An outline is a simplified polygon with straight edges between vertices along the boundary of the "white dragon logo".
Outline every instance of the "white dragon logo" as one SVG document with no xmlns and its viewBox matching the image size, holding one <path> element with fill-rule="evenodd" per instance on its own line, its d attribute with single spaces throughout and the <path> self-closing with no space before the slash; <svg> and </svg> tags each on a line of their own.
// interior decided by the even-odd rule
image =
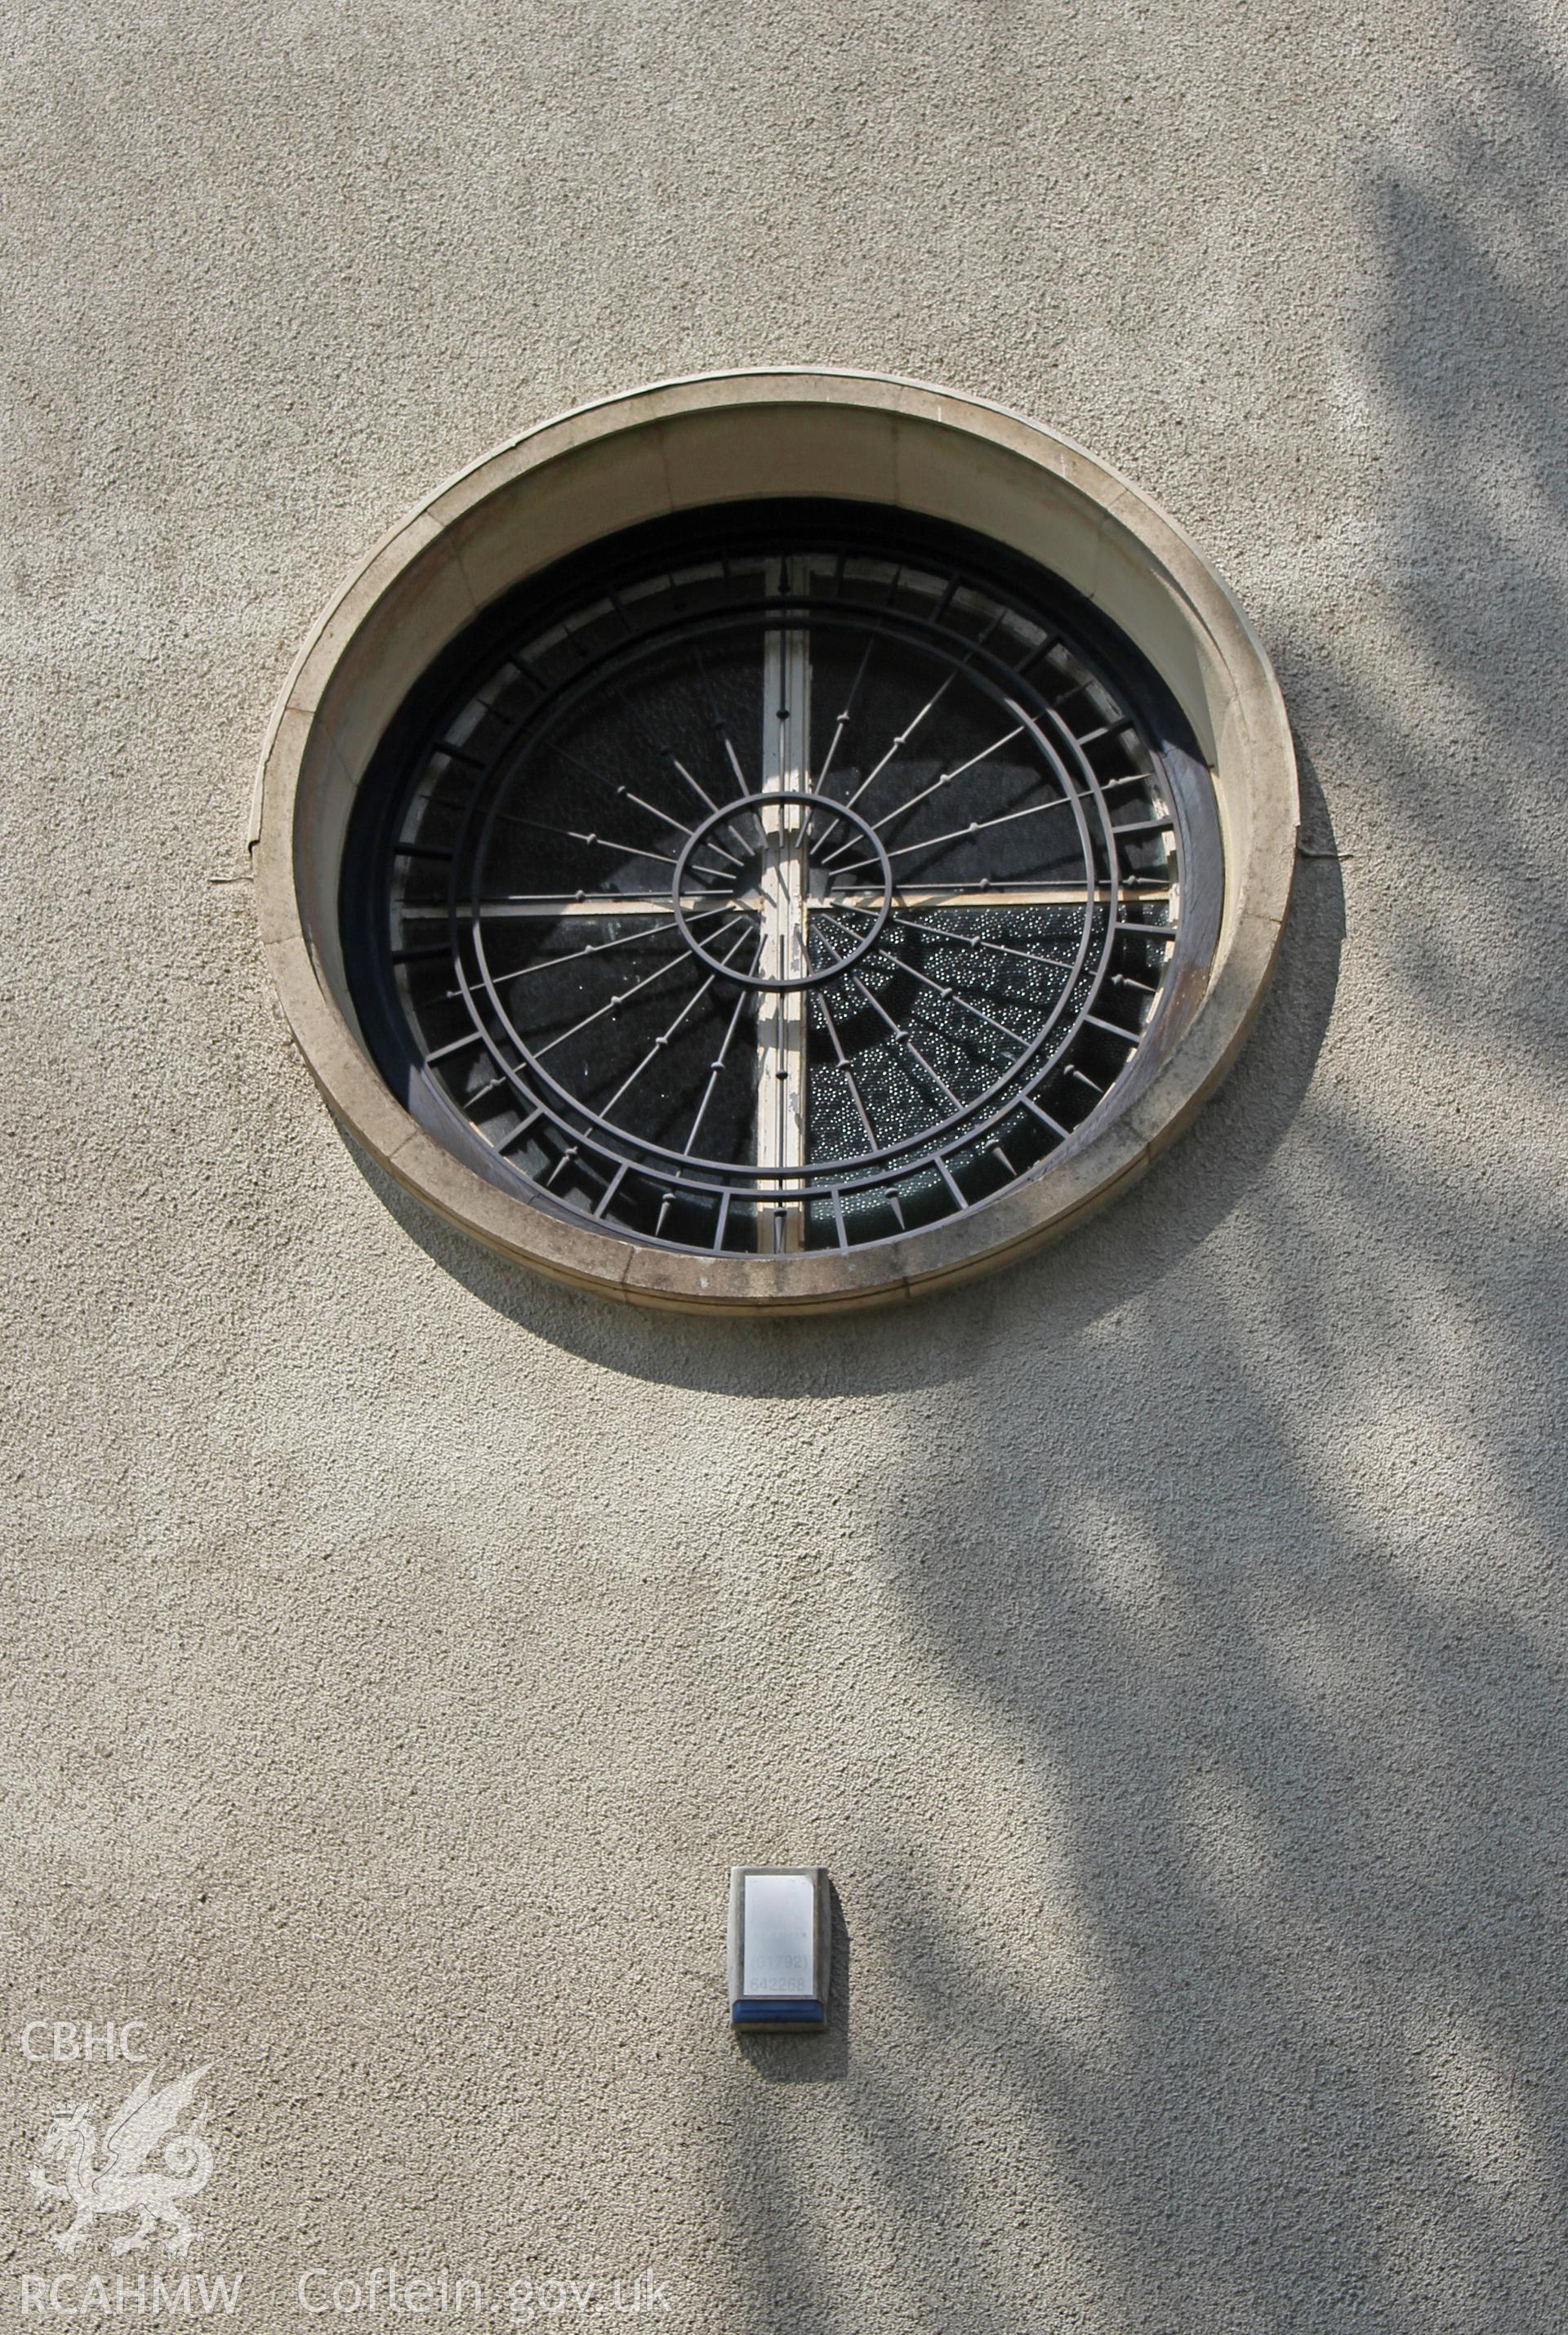
<svg viewBox="0 0 1568 2335">
<path fill-rule="evenodd" d="M 68 2228 L 52 2233 L 53 2244 L 66 2254 L 75 2253 L 98 2218 L 135 2212 L 140 2217 L 136 2231 L 113 2238 L 110 2251 L 117 2254 L 150 2245 L 160 2233 L 168 2253 L 183 2254 L 199 2234 L 179 2204 L 206 2186 L 214 2168 L 214 2153 L 204 2134 L 208 2110 L 206 2104 L 183 2132 L 178 2129 L 209 2068 L 204 2066 L 153 2092 L 153 2073 L 144 2076 L 102 2131 L 102 2162 L 97 2162 L 98 2140 L 87 2104 L 58 2108 L 43 2145 L 43 2156 L 63 2166 L 63 2183 L 52 2180 L 41 2166 L 31 2169 L 30 2183 L 42 2200 L 72 2204 L 76 2214 Z M 161 2147 L 162 2170 L 147 2162 Z"/>
</svg>

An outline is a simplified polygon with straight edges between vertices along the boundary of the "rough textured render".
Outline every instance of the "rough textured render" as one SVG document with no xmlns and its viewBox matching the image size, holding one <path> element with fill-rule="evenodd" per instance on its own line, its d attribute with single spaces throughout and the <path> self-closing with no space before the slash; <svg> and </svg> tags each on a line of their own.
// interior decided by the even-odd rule
<svg viewBox="0 0 1568 2335">
<path fill-rule="evenodd" d="M 1562 910 L 1568 102 L 1559 9 L 1143 5 L 13 5 L 5 63 L 5 1243 L 10 1524 L 4 1918 L 6 2308 L 26 2275 L 245 2274 L 237 2325 L 301 2330 L 300 2273 L 485 2281 L 656 2282 L 644 2320 L 704 2332 L 1553 2335 L 1562 2323 L 1564 1884 Z M 1274 655 L 1300 735 L 1308 847 L 1273 997 L 1224 1093 L 1128 1198 L 1038 1262 L 894 1318 L 730 1327 L 629 1314 L 516 1275 L 429 1220 L 344 1146 L 289 1045 L 256 947 L 243 841 L 266 714 L 313 615 L 386 525 L 492 442 L 580 398 L 703 366 L 846 363 L 944 382 L 1040 415 L 1135 476 L 1218 560 Z M 214 2170 L 189 2255 L 51 2248 L 69 2213 L 27 2188 L 56 2106 L 116 2107 L 138 2069 L 25 2057 L 24 2022 L 140 2019 L 162 2082 L 207 2064 Z M 724 1889 L 731 1863 L 823 1861 L 840 1893 L 833 2030 L 738 2049 L 724 2028 Z"/>
</svg>

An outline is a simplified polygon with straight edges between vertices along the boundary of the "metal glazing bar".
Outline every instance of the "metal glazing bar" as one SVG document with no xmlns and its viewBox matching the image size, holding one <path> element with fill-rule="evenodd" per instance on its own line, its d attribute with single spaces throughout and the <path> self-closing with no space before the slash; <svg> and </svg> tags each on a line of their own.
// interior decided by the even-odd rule
<svg viewBox="0 0 1568 2335">
<path fill-rule="evenodd" d="M 675 818 L 638 794 L 629 786 L 622 784 L 614 789 L 615 795 L 644 809 L 684 839 L 689 831 L 687 823 Z M 711 835 L 703 847 L 738 869 L 741 862 L 722 848 Z"/>
<path fill-rule="evenodd" d="M 629 1171 L 629 1163 L 624 1160 L 618 1166 L 593 1210 L 593 1215 L 595 1218 L 602 1219 L 614 1199 L 615 1195 Z"/>
<path fill-rule="evenodd" d="M 930 699 L 915 715 L 903 731 L 895 736 L 886 751 L 851 796 L 846 798 L 846 808 L 854 808 L 898 752 L 909 741 L 952 686 L 963 666 L 956 666 L 942 683 Z"/>
<path fill-rule="evenodd" d="M 887 826 L 906 814 L 923 801 L 968 771 L 1023 733 L 1025 725 L 1021 722 L 965 761 L 943 773 L 928 786 L 870 823 L 878 834 L 884 834 Z M 849 847 L 845 847 L 824 866 L 847 856 Z"/>
<path fill-rule="evenodd" d="M 1044 1124 L 1049 1130 L 1064 1141 L 1070 1132 L 1057 1120 L 1028 1093 L 1021 1093 L 1018 1099 L 1019 1102 Z"/>
<path fill-rule="evenodd" d="M 601 922 L 623 916 L 673 916 L 673 894 L 668 888 L 644 894 L 557 894 L 492 896 L 473 903 L 399 903 L 400 915 L 406 918 L 438 918 L 444 922 L 452 915 L 467 922 L 475 921 L 474 907 L 486 921 L 504 921 L 513 918 L 558 920 L 580 916 Z M 682 909 L 706 913 L 703 903 L 716 900 L 728 905 L 733 896 L 729 890 L 682 894 Z"/>
<path fill-rule="evenodd" d="M 995 615 L 968 647 L 967 653 L 955 662 L 953 669 L 933 696 L 899 734 L 895 736 L 886 752 L 867 775 L 855 793 L 847 799 L 847 807 L 855 807 L 901 748 L 905 744 L 962 673 L 968 670 L 976 653 L 984 646 L 1006 616 L 1006 607 L 998 606 Z M 890 606 L 898 577 L 903 572 L 900 567 L 887 597 Z"/>
<path fill-rule="evenodd" d="M 598 1115 L 607 1119 L 616 1104 L 668 1044 L 671 1039 L 704 996 L 711 991 L 719 977 L 717 974 L 710 974 L 649 1048 L 637 1064 L 600 1109 Z M 721 961 L 727 964 L 732 961 L 745 937 L 744 933 Z"/>
<path fill-rule="evenodd" d="M 915 851 L 932 851 L 947 843 L 958 840 L 1054 809 L 1070 808 L 1072 797 L 1065 792 L 1043 803 L 1028 806 L 1021 809 L 997 815 L 988 819 L 973 821 L 963 827 L 921 842 L 895 848 L 887 855 L 891 860 Z M 1078 799 L 1093 799 L 1080 795 Z"/>
<path fill-rule="evenodd" d="M 881 1148 L 880 1140 L 872 1121 L 851 1061 L 844 1047 L 826 994 L 819 991 L 815 1001 L 823 1016 L 838 1069 L 845 1077 L 850 1095 L 868 1143 L 874 1151 Z"/>
<path fill-rule="evenodd" d="M 629 786 L 616 781 L 557 740 L 547 740 L 543 750 L 546 755 L 557 758 L 581 773 L 614 798 L 628 799 L 683 837 L 687 829 L 680 820 L 634 792 Z"/>
<path fill-rule="evenodd" d="M 650 936 L 644 931 L 616 935 L 606 941 L 591 945 L 529 964 L 492 978 L 496 987 L 514 982 L 592 956 L 644 941 Z M 723 907 L 704 908 L 692 921 L 707 920 L 723 915 Z M 446 993 L 454 1000 L 463 994 L 460 989 Z"/>
<path fill-rule="evenodd" d="M 741 794 L 749 794 L 751 790 L 726 722 L 720 711 L 706 662 L 700 650 L 693 649 L 693 658 L 709 705 L 714 730 L 721 743 L 724 753 Z"/>
<path fill-rule="evenodd" d="M 1011 956 L 1031 965 L 1043 964 L 1071 972 L 1076 960 L 1051 955 L 1039 949 L 1025 949 L 946 926 L 934 925 L 894 911 L 887 919 L 890 925 L 927 935 L 953 946 Z M 852 913 L 869 915 L 875 912 L 857 904 L 850 904 Z M 902 965 L 904 959 L 892 960 Z"/>
<path fill-rule="evenodd" d="M 1098 781 L 1094 789 L 1065 789 L 1049 803 L 1028 807 L 1023 810 L 1003 814 L 997 819 L 978 825 L 993 825 L 1002 823 L 1007 819 L 1029 816 L 1033 811 L 1077 803 L 1100 806 L 1103 795 L 1108 789 L 1137 781 L 1147 782 L 1148 773 L 1136 770 L 1115 779 Z M 1175 829 L 1175 818 L 1162 817 L 1138 825 L 1129 824 L 1124 827 L 1108 826 L 1109 835 L 1131 837 L 1145 832 Z M 926 843 L 902 847 L 888 855 L 895 858 L 912 849 L 934 848 L 939 844 L 978 830 L 976 823 L 973 823 L 965 828 L 953 830 L 944 836 L 929 839 Z M 913 808 L 915 802 L 925 799 L 920 795 L 904 808 Z M 924 793 L 931 794 L 943 781 L 939 780 Z M 844 848 L 834 858 L 841 860 L 847 856 Z M 883 822 L 871 822 L 880 832 Z M 890 819 L 897 816 L 897 812 L 886 815 Z M 823 861 L 824 866 L 831 865 L 831 861 Z M 957 771 L 946 775 L 957 776 Z M 993 746 L 988 751 L 997 751 Z"/>
<path fill-rule="evenodd" d="M 1007 1036 L 1019 1048 L 1029 1043 L 1029 1032 L 1015 1030 L 975 1004 L 952 984 L 944 984 L 915 968 L 905 960 L 900 958 L 892 960 L 901 972 L 923 986 L 934 992 L 945 1001 L 958 1005 Z M 843 925 L 841 920 L 829 915 L 828 919 L 848 934 L 852 942 L 856 936 L 851 928 Z"/>
<path fill-rule="evenodd" d="M 494 1147 L 503 1158 L 531 1129 L 540 1118 L 547 1116 L 543 1103 L 537 1103 L 525 1116 L 515 1129 Z"/>
<path fill-rule="evenodd" d="M 689 1153 L 693 1146 L 726 1063 L 730 1050 L 741 1019 L 748 1007 L 756 1005 L 760 993 L 752 990 L 742 990 L 737 998 L 725 1035 L 717 1055 L 710 1065 L 710 1075 L 696 1113 L 682 1148 Z M 754 976 L 760 965 L 765 945 L 760 940 L 749 973 Z"/>
<path fill-rule="evenodd" d="M 682 761 L 667 746 L 663 751 L 679 775 L 693 790 L 711 811 L 716 811 L 720 808 Z"/>
<path fill-rule="evenodd" d="M 1031 964 L 1042 964 L 1060 969 L 1071 969 L 1073 960 L 1053 956 L 1038 950 L 1031 951 L 996 942 L 981 935 L 965 934 L 895 912 L 888 920 L 902 927 L 929 935 L 953 945 L 1014 957 Z"/>
<path fill-rule="evenodd" d="M 816 780 L 816 791 L 823 791 L 835 758 L 852 714 L 854 702 L 876 644 L 876 635 L 869 636 L 843 707 L 836 717 L 833 734 Z"/>
<path fill-rule="evenodd" d="M 485 1033 L 477 1028 L 466 1032 L 459 1038 L 446 1043 L 424 1056 L 424 1061 L 427 1068 L 476 1043 L 486 1043 Z M 452 993 L 456 996 L 461 993 Z"/>
<path fill-rule="evenodd" d="M 624 992 L 617 993 L 609 1000 L 556 1037 L 533 1049 L 536 1058 L 541 1058 L 575 1036 L 607 1013 L 617 1009 L 672 972 L 690 964 L 691 960 L 685 956 L 672 956 L 662 965 Z"/>
<path fill-rule="evenodd" d="M 907 1030 L 900 1026 L 886 1010 L 858 974 L 852 972 L 847 977 L 852 980 L 866 1002 L 885 1023 L 901 1048 L 920 1063 L 935 1084 L 957 1109 L 963 1108 L 961 1099 L 925 1056 Z"/>
<path fill-rule="evenodd" d="M 1170 886 L 1147 887 L 1124 880 L 1118 887 L 1071 885 L 1053 886 L 994 886 L 984 880 L 980 886 L 899 886 L 893 894 L 895 906 L 971 910 L 1084 905 L 1088 900 L 1102 906 L 1118 896 L 1154 902 L 1173 897 Z M 883 896 L 880 890 L 857 889 L 829 890 L 827 896 L 835 907 L 879 908 Z"/>
<path fill-rule="evenodd" d="M 677 864 L 677 856 L 631 844 L 591 831 L 569 830 L 516 813 L 497 811 L 496 818 L 505 824 L 525 827 L 531 830 L 592 848 L 610 850 L 630 857 L 640 857 L 673 867 Z"/>
</svg>

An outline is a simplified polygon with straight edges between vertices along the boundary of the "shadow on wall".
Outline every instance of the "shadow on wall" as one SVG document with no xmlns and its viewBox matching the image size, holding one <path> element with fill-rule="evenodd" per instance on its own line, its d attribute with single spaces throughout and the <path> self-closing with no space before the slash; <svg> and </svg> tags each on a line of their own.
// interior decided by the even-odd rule
<svg viewBox="0 0 1568 2335">
<path fill-rule="evenodd" d="M 1344 903 L 1327 807 L 1309 755 L 1299 739 L 1303 853 L 1277 973 L 1252 1038 L 1220 1096 L 1135 1189 L 1081 1232 L 1002 1278 L 904 1306 L 818 1320 L 705 1320 L 625 1306 L 560 1288 L 492 1255 L 446 1225 L 344 1135 L 343 1138 L 363 1177 L 403 1229 L 448 1274 L 518 1326 L 593 1363 L 662 1385 L 761 1400 L 811 1395 L 864 1398 L 970 1379 L 981 1354 L 1009 1322 L 1033 1316 L 1043 1337 L 1067 1336 L 1176 1270 L 1242 1200 L 1291 1128 L 1312 1074 L 1332 1006 L 1344 931 Z"/>
<path fill-rule="evenodd" d="M 1365 829 L 1351 974 L 1323 1061 L 1345 918 L 1335 859 L 1303 859 L 1280 972 L 1247 1051 L 1217 1100 L 1125 1201 L 1024 1268 L 903 1314 L 735 1327 L 641 1316 L 562 1293 L 489 1262 L 367 1168 L 387 1205 L 447 1271 L 518 1323 L 609 1370 L 759 1400 L 944 1390 L 887 1414 L 908 1441 L 857 1527 L 878 1551 L 895 1631 L 953 1730 L 952 1774 L 900 1779 L 895 1726 L 881 1781 L 847 1802 L 833 1861 L 857 1937 L 857 2026 L 810 2062 L 754 2061 L 714 2136 L 715 2211 L 750 2299 L 736 2330 L 934 2328 L 1237 2335 L 1373 2328 L 1397 2335 L 1560 2335 L 1566 2093 L 1559 1973 L 1568 1960 L 1568 1734 L 1554 1606 L 1563 1269 L 1560 1195 L 1538 1172 L 1561 1090 L 1562 1032 L 1542 981 L 1561 888 L 1543 824 L 1562 815 L 1564 470 L 1560 400 L 1568 368 L 1568 113 L 1546 59 L 1495 14 L 1486 19 L 1488 115 L 1425 128 L 1419 167 L 1382 166 L 1366 190 L 1388 297 L 1367 370 L 1399 456 L 1362 636 L 1338 673 L 1283 671 L 1340 810 Z M 924 1812 L 937 1802 L 1014 1890 L 1000 1914 L 974 1904 Z M 834 2290 L 834 2230 L 852 2215 L 887 2256 L 884 2291 Z M 853 1875 L 897 1871 L 899 1911 L 856 1898 Z M 1327 810 L 1307 764 L 1305 842 L 1332 851 Z"/>
<path fill-rule="evenodd" d="M 731 2044 L 764 2084 L 797 2086 L 841 2082 L 849 2072 L 853 2031 L 852 2007 L 852 1942 L 841 1897 L 829 1875 L 830 1986 L 828 2025 L 824 2030 L 795 2035 L 731 2031 Z"/>
<path fill-rule="evenodd" d="M 1333 863 L 1308 861 L 1269 1014 L 1225 1093 L 1142 1189 L 1070 1247 L 956 1306 L 955 1419 L 937 1452 L 909 1445 L 909 1499 L 886 1555 L 942 1707 L 1018 1766 L 1014 1780 L 929 1781 L 989 1812 L 988 1863 L 1014 1872 L 1029 1933 L 999 1955 L 911 1824 L 896 1965 L 930 2074 L 891 2088 L 864 2008 L 844 2105 L 893 2253 L 878 2324 L 1249 2335 L 1367 2328 L 1409 2335 L 1561 2335 L 1565 2280 L 1562 1970 L 1568 1962 L 1568 1743 L 1561 1605 L 1563 1285 L 1562 1109 L 1561 921 L 1568 330 L 1568 108 L 1546 57 L 1488 15 L 1487 124 L 1427 124 L 1418 163 L 1377 170 L 1368 193 L 1389 297 L 1368 370 L 1400 460 L 1355 662 L 1378 685 L 1340 676 L 1313 737 L 1345 824 L 1353 802 L 1370 867 L 1351 866 L 1356 947 L 1333 1039 L 1307 1092 L 1340 929 Z M 761 2296 L 749 2328 L 866 2326 L 827 2279 L 808 2148 L 779 2138 L 773 2101 L 758 2088 L 734 2111 L 733 2163 L 778 2163 L 778 2208 L 737 2181 L 728 2202 Z M 1189 1254 L 1224 1217 L 1227 1235 L 1200 1282 Z"/>
</svg>

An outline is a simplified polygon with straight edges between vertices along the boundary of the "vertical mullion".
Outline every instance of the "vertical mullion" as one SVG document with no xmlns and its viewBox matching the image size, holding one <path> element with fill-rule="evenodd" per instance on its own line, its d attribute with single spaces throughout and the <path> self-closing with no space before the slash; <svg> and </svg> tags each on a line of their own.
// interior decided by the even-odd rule
<svg viewBox="0 0 1568 2335">
<path fill-rule="evenodd" d="M 764 991 L 759 1012 L 758 1168 L 785 1192 L 801 1188 L 790 1173 L 806 1164 L 806 1008 L 803 990 Z M 802 805 L 786 804 L 760 813 L 763 844 L 760 973 L 765 979 L 798 979 L 807 971 L 808 816 Z M 809 786 L 809 655 L 807 632 L 780 625 L 764 635 L 762 731 L 762 794 L 804 793 Z M 758 1208 L 758 1245 L 769 1250 L 796 1250 L 804 1246 L 804 1221 L 799 1205 L 762 1206 Z M 789 589 L 789 562 L 769 564 L 767 581 L 769 596 Z"/>
</svg>

